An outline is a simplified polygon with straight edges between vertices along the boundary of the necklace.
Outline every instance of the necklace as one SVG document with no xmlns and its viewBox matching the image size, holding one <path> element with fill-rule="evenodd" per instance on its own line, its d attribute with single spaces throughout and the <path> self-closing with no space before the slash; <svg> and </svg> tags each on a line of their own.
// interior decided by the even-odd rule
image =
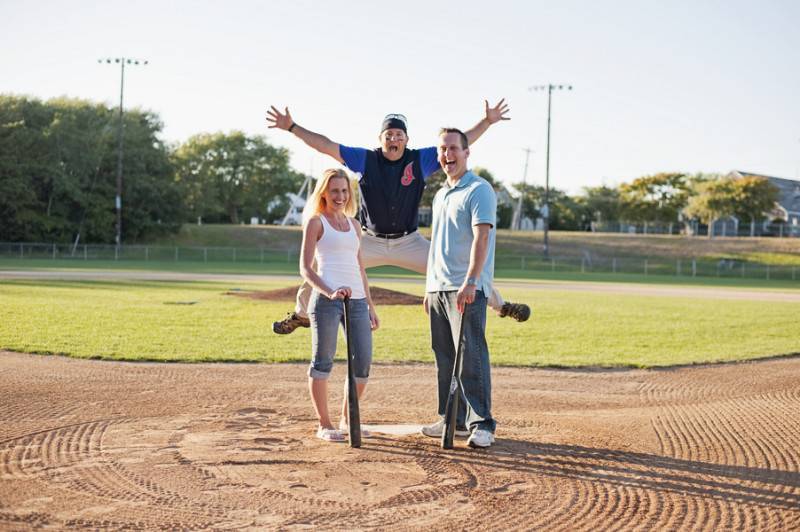
<svg viewBox="0 0 800 532">
<path fill-rule="evenodd" d="M 350 229 L 348 228 L 349 223 L 346 217 L 340 218 L 333 215 L 325 215 L 331 225 L 337 230 L 342 232 L 346 232 Z"/>
</svg>

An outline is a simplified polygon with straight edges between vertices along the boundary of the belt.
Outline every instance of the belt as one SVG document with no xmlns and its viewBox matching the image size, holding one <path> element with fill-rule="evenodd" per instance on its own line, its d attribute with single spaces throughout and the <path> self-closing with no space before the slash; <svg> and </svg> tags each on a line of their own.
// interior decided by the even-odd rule
<svg viewBox="0 0 800 532">
<path fill-rule="evenodd" d="M 362 230 L 368 234 L 374 237 L 388 239 L 397 239 L 407 235 L 411 234 L 417 230 L 415 230 L 397 233 L 381 233 L 375 232 L 367 228 L 362 226 Z"/>
</svg>

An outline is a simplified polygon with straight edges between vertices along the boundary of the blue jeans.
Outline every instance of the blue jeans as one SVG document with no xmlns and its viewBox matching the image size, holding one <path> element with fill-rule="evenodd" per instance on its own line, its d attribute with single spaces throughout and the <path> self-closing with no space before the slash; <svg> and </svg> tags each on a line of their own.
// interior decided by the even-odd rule
<svg viewBox="0 0 800 532">
<path fill-rule="evenodd" d="M 457 427 L 477 428 L 494 432 L 497 425 L 491 414 L 491 382 L 489 356 L 485 335 L 487 299 L 482 291 L 477 291 L 475 301 L 467 306 L 463 318 L 465 319 L 462 370 L 460 376 L 462 395 L 457 416 Z M 436 360 L 438 384 L 438 414 L 444 416 L 457 349 L 462 315 L 458 312 L 456 302 L 457 291 L 428 292 L 432 346 Z"/>
<path fill-rule="evenodd" d="M 344 328 L 344 304 L 342 299 L 332 300 L 314 290 L 312 294 L 309 307 L 309 316 L 312 334 L 312 360 L 307 375 L 316 379 L 327 379 L 330 375 L 336 350 L 339 324 Z M 354 353 L 356 383 L 367 383 L 372 359 L 372 334 L 367 299 L 351 299 L 349 304 L 352 348 Z"/>
</svg>

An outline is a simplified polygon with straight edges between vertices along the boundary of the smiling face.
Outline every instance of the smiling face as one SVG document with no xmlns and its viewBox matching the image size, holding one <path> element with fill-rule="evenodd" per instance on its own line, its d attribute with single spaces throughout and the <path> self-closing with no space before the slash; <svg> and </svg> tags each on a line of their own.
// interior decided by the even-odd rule
<svg viewBox="0 0 800 532">
<path fill-rule="evenodd" d="M 340 177 L 331 177 L 328 182 L 327 187 L 322 196 L 325 202 L 325 212 L 331 214 L 345 214 L 345 209 L 350 199 L 350 185 L 349 180 L 345 177 Z"/>
<path fill-rule="evenodd" d="M 440 135 L 440 141 L 438 149 L 438 160 L 445 174 L 452 180 L 457 180 L 461 178 L 467 170 L 467 161 L 469 154 L 469 149 L 464 147 L 462 138 L 460 134 L 456 132 L 445 132 Z"/>
<path fill-rule="evenodd" d="M 392 128 L 384 131 L 379 135 L 379 138 L 383 154 L 388 160 L 393 161 L 399 160 L 403 155 L 405 149 L 408 142 L 408 136 L 402 129 L 396 128 Z"/>
</svg>

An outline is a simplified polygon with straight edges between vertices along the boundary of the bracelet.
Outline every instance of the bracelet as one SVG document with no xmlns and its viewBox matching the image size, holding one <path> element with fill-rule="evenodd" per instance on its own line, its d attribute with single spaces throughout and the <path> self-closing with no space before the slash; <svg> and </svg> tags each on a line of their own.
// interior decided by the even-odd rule
<svg viewBox="0 0 800 532">
<path fill-rule="evenodd" d="M 289 127 L 287 131 L 290 132 L 292 132 L 293 129 L 296 125 L 297 124 L 293 122 L 291 126 Z"/>
</svg>

